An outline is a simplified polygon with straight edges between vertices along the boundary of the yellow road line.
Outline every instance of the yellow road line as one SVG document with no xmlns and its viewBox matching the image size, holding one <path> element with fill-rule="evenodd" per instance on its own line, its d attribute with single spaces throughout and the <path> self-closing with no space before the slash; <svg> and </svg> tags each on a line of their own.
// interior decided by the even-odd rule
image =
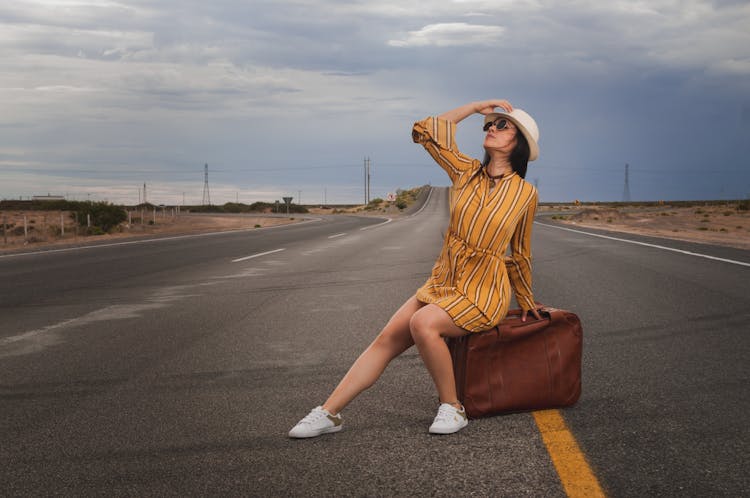
<svg viewBox="0 0 750 498">
<path fill-rule="evenodd" d="M 587 497 L 606 497 L 572 434 L 569 430 L 559 410 L 545 410 L 533 412 L 535 421 L 566 493 L 570 498 Z"/>
</svg>

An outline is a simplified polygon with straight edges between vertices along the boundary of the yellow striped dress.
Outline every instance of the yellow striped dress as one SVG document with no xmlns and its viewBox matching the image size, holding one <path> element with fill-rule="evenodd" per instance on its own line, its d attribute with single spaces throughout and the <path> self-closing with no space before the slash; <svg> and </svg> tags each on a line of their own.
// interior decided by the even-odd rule
<svg viewBox="0 0 750 498">
<path fill-rule="evenodd" d="M 531 284 L 531 231 L 537 204 L 537 190 L 515 173 L 505 176 L 493 187 L 493 181 L 483 170 L 479 161 L 460 153 L 455 143 L 455 122 L 433 117 L 414 123 L 412 140 L 423 145 L 427 151 L 448 174 L 452 182 L 449 228 L 440 254 L 427 281 L 415 294 L 419 301 L 436 304 L 446 311 L 458 326 L 472 332 L 487 330 L 497 325 L 507 314 L 511 298 L 511 287 L 520 307 L 527 310 L 535 308 Z M 505 256 L 510 245 L 510 256 Z"/>
</svg>

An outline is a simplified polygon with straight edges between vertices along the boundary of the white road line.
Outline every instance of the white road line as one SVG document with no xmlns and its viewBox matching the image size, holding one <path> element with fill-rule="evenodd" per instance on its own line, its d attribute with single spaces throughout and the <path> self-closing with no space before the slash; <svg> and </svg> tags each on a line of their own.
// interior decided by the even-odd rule
<svg viewBox="0 0 750 498">
<path fill-rule="evenodd" d="M 286 248 L 281 248 L 279 249 L 273 250 L 255 254 L 244 257 L 238 258 L 231 261 L 234 263 L 239 262 L 266 255 L 282 251 L 286 250 L 284 249 Z"/>
<path fill-rule="evenodd" d="M 328 237 L 330 239 L 335 238 L 346 235 L 346 233 L 337 233 L 339 234 L 332 235 Z"/>
<path fill-rule="evenodd" d="M 417 215 L 422 212 L 429 202 L 430 199 L 433 191 L 432 187 L 430 187 L 427 198 L 419 210 L 408 217 L 412 217 Z"/>
<path fill-rule="evenodd" d="M 235 229 L 215 232 L 211 232 L 196 234 L 189 234 L 165 237 L 153 238 L 102 244 L 96 244 L 56 249 L 42 250 L 27 252 L 0 255 L 0 259 L 51 253 L 75 251 L 117 246 L 149 243 L 167 241 L 188 238 L 202 237 L 250 231 L 267 230 L 295 226 L 321 220 L 321 218 L 310 218 L 294 224 L 287 224 L 256 228 Z"/>
<path fill-rule="evenodd" d="M 725 262 L 738 265 L 750 267 L 750 263 L 718 257 L 669 247 L 632 240 L 614 237 L 598 234 L 552 225 L 542 223 L 534 221 L 534 223 L 542 226 L 554 228 L 606 239 L 640 245 L 675 252 L 698 257 Z"/>
<path fill-rule="evenodd" d="M 379 224 L 368 226 L 359 229 L 362 230 L 366 230 L 379 227 L 389 223 L 393 220 L 390 218 L 388 218 L 387 221 L 384 222 Z"/>
</svg>

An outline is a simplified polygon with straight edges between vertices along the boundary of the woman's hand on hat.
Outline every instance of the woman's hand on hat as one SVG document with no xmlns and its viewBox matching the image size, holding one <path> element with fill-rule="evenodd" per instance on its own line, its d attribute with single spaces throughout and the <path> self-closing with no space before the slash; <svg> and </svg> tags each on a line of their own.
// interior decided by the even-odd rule
<svg viewBox="0 0 750 498">
<path fill-rule="evenodd" d="M 495 112 L 495 108 L 499 107 L 502 108 L 503 112 L 512 112 L 513 108 L 511 104 L 506 100 L 488 100 L 484 101 L 477 102 L 475 108 L 478 113 L 485 115 Z"/>
</svg>

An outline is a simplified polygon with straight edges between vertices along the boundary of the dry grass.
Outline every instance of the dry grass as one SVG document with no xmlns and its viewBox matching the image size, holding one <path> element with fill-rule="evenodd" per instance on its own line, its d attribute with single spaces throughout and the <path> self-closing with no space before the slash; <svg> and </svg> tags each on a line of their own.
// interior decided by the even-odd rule
<svg viewBox="0 0 750 498">
<path fill-rule="evenodd" d="M 737 209 L 736 203 L 727 205 L 661 206 L 600 206 L 571 207 L 567 206 L 542 206 L 541 212 L 555 211 L 553 218 L 566 224 L 640 234 L 657 236 L 689 241 L 729 246 L 750 250 L 750 212 Z M 572 211 L 576 214 L 566 214 Z"/>
<path fill-rule="evenodd" d="M 107 240 L 118 240 L 134 236 L 191 234 L 208 232 L 258 228 L 293 223 L 302 220 L 298 217 L 268 217 L 256 215 L 211 215 L 183 214 L 176 216 L 158 213 L 154 222 L 153 213 L 145 216 L 142 224 L 139 215 L 133 215 L 132 224 L 124 223 L 112 234 L 84 236 L 85 227 L 78 227 L 77 234 L 74 221 L 67 212 L 51 211 L 14 211 L 0 213 L 0 251 L 16 251 L 23 248 L 39 248 L 44 246 Z M 8 224 L 4 238 L 1 230 L 3 219 Z M 64 237 L 60 235 L 61 213 L 65 231 Z M 24 235 L 24 216 L 26 216 L 27 236 Z"/>
</svg>

